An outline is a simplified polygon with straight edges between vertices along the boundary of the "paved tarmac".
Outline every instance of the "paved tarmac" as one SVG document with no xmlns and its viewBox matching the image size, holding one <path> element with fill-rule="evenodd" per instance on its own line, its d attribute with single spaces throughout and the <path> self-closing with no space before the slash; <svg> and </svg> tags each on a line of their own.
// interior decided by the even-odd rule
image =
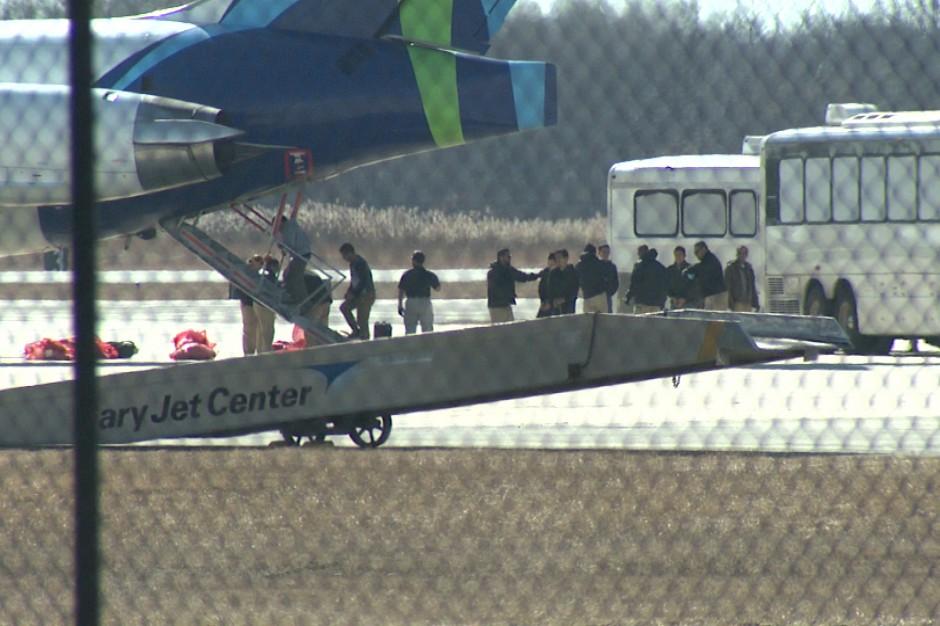
<svg viewBox="0 0 940 626">
<path fill-rule="evenodd" d="M 891 453 L 937 455 L 940 451 L 940 352 L 926 352 L 918 356 L 862 357 L 830 355 L 813 362 L 791 361 L 594 389 L 397 416 L 388 447 L 615 448 L 666 450 L 733 450 L 742 451 Z M 240 321 L 237 303 L 230 301 L 171 302 L 101 302 L 100 336 L 105 340 L 128 339 L 136 342 L 142 350 L 132 361 L 102 364 L 103 374 L 145 367 L 167 366 L 172 335 L 186 328 L 206 329 L 222 359 L 240 356 Z M 60 301 L 0 302 L 0 387 L 12 387 L 64 379 L 72 375 L 69 364 L 26 364 L 19 355 L 25 343 L 43 336 L 70 336 L 70 309 Z M 485 303 L 474 299 L 436 302 L 437 329 L 457 328 L 486 322 Z M 159 444 L 264 445 L 281 437 L 275 432 L 244 437 L 209 440 L 172 440 Z M 395 335 L 403 332 L 393 301 L 378 301 L 372 319 L 395 321 Z M 533 317 L 536 302 L 524 299 L 517 308 L 518 318 Z M 276 337 L 289 340 L 292 327 L 279 321 Z M 330 325 L 342 329 L 343 321 L 334 307 Z M 352 445 L 346 438 L 335 438 L 336 445 Z"/>
</svg>

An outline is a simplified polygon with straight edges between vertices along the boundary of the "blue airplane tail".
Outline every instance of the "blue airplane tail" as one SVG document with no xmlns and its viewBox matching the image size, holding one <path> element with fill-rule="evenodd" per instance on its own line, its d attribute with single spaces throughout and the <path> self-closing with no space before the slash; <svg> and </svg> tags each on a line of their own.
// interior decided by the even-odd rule
<svg viewBox="0 0 940 626">
<path fill-rule="evenodd" d="M 490 41 L 499 31 L 516 0 L 357 0 L 353 2 L 346 0 L 198 0 L 184 6 L 148 16 L 203 25 L 218 24 L 232 28 L 270 28 L 364 38 L 399 37 L 409 41 L 484 54 L 489 47 Z"/>
<path fill-rule="evenodd" d="M 456 97 L 447 98 L 446 87 L 440 77 L 447 74 L 440 72 L 423 80 L 415 59 L 424 53 L 412 47 L 411 52 L 430 130 L 437 146 L 442 147 L 489 136 L 550 126 L 556 124 L 556 77 L 555 66 L 540 62 L 493 60 L 475 56 L 455 55 Z M 434 51 L 430 54 L 442 55 L 447 53 Z"/>
</svg>

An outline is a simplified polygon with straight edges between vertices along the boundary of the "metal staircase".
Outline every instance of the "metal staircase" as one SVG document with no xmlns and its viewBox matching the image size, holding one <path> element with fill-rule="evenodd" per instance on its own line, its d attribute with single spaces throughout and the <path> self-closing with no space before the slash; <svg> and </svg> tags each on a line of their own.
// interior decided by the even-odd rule
<svg viewBox="0 0 940 626">
<path fill-rule="evenodd" d="M 161 225 L 167 233 L 217 271 L 235 286 L 278 315 L 315 336 L 320 344 L 335 343 L 345 340 L 344 336 L 306 315 L 312 302 L 333 291 L 345 278 L 344 274 L 312 251 L 304 255 L 307 260 L 305 274 L 317 273 L 322 279 L 321 287 L 300 301 L 295 301 L 281 284 L 266 278 L 250 268 L 248 263 L 195 225 L 197 218 L 162 220 Z M 284 194 L 276 215 L 272 218 L 256 208 L 245 205 L 231 207 L 233 211 L 253 226 L 272 237 L 269 250 L 273 250 L 275 245 L 295 257 L 299 254 L 282 241 L 277 241 L 280 226 L 285 218 L 286 194 Z M 295 219 L 300 201 L 299 192 L 290 218 Z"/>
</svg>

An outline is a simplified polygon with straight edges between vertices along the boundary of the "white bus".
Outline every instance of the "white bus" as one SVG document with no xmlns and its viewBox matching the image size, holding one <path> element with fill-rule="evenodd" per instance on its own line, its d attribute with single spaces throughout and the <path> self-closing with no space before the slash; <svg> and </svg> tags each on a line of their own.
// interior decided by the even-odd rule
<svg viewBox="0 0 940 626">
<path fill-rule="evenodd" d="M 765 202 L 766 293 L 770 312 L 834 315 L 849 333 L 859 353 L 887 353 L 894 338 L 925 339 L 935 343 L 940 330 L 940 112 L 868 113 L 819 127 L 787 130 L 766 136 L 762 151 L 763 194 Z"/>
<path fill-rule="evenodd" d="M 620 271 L 621 289 L 615 310 L 621 310 L 631 271 L 637 261 L 636 250 L 642 243 L 658 250 L 658 261 L 667 266 L 673 263 L 673 250 L 678 244 L 686 248 L 689 263 L 696 264 L 692 249 L 695 241 L 704 240 L 724 265 L 734 260 L 737 247 L 746 245 L 757 276 L 761 275 L 764 259 L 759 218 L 760 157 L 752 154 L 720 154 L 668 156 L 617 163 L 610 169 L 608 177 L 608 240 L 611 246 L 612 258 Z"/>
</svg>

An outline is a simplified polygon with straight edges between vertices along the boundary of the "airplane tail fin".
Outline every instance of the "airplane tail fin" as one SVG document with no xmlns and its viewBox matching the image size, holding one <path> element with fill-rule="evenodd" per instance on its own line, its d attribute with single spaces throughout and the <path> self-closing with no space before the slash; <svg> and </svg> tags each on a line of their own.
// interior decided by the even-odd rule
<svg viewBox="0 0 940 626">
<path fill-rule="evenodd" d="M 346 0 L 197 0 L 183 6 L 150 14 L 144 17 L 182 21 L 199 25 L 220 24 L 234 27 L 255 28 L 266 27 L 365 38 L 384 37 L 400 38 L 436 47 L 456 49 L 482 54 L 488 50 L 491 40 L 499 31 L 516 0 L 357 0 L 353 2 Z"/>
<path fill-rule="evenodd" d="M 554 65 L 539 62 L 494 60 L 487 58 L 413 46 L 408 46 L 427 122 L 436 147 L 444 147 L 486 137 L 554 125 L 556 121 L 556 74 Z"/>
<path fill-rule="evenodd" d="M 491 39 L 498 33 L 516 0 L 404 0 L 400 5 L 396 15 L 385 30 L 384 35 L 399 36 L 406 40 L 444 48 L 450 48 L 484 54 L 489 48 Z"/>
</svg>

